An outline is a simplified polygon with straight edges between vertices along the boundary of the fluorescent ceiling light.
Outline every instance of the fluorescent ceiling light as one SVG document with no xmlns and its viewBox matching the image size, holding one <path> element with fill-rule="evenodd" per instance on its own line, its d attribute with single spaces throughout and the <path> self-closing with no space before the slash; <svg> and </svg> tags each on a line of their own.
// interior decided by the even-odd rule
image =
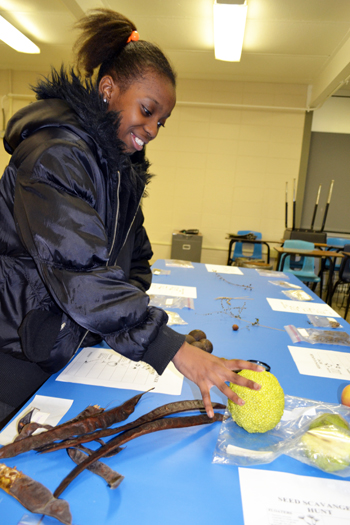
<svg viewBox="0 0 350 525">
<path fill-rule="evenodd" d="M 213 6 L 214 14 L 214 36 L 215 58 L 219 60 L 230 61 L 236 62 L 240 61 L 243 43 L 247 12 L 247 4 L 216 3 L 216 0 Z"/>
<path fill-rule="evenodd" d="M 14 49 L 19 52 L 28 53 L 33 54 L 40 53 L 40 48 L 37 46 L 22 33 L 0 15 L 0 40 L 1 40 Z"/>
</svg>

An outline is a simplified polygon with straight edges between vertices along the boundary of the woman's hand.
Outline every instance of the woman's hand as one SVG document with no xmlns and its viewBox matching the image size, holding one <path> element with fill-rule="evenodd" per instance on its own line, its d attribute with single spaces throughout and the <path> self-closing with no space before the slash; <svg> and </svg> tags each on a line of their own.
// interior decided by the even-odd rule
<svg viewBox="0 0 350 525">
<path fill-rule="evenodd" d="M 173 362 L 175 366 L 182 374 L 195 383 L 199 387 L 207 414 L 211 419 L 214 415 L 210 397 L 210 391 L 211 387 L 216 386 L 227 397 L 239 405 L 243 405 L 244 401 L 237 396 L 229 387 L 225 382 L 230 382 L 256 390 L 260 390 L 261 386 L 253 381 L 249 380 L 238 375 L 233 370 L 249 369 L 262 372 L 264 368 L 248 361 L 235 359 L 229 360 L 217 357 L 185 342 L 180 348 L 174 357 Z"/>
</svg>

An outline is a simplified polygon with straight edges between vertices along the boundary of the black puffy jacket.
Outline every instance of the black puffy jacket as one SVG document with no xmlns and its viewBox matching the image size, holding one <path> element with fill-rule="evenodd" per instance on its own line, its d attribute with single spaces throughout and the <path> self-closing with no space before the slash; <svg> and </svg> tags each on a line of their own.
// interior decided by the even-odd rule
<svg viewBox="0 0 350 525">
<path fill-rule="evenodd" d="M 4 140 L 5 149 L 13 156 L 0 181 L 0 351 L 37 363 L 45 372 L 53 373 L 62 368 L 84 341 L 89 332 L 103 338 L 111 348 L 134 360 L 144 360 L 161 373 L 184 341 L 184 337 L 166 326 L 167 316 L 163 310 L 148 306 L 149 299 L 137 282 L 131 283 L 117 262 L 118 256 L 130 262 L 128 253 L 143 247 L 133 246 L 134 236 L 127 241 L 137 216 L 140 220 L 139 204 L 149 177 L 141 164 L 132 164 L 129 157 L 122 152 L 122 143 L 117 139 L 118 115 L 107 111 L 95 87 L 88 83 L 83 84 L 72 72 L 69 76 L 63 71 L 59 74 L 54 71 L 51 80 L 42 81 L 35 90 L 39 100 L 16 113 L 9 122 Z M 130 263 L 126 273 L 133 273 Z"/>
</svg>

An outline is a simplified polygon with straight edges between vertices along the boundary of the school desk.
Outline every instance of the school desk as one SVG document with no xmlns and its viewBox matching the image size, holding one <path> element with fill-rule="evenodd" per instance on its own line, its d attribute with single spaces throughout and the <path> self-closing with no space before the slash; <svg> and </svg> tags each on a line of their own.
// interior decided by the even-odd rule
<svg viewBox="0 0 350 525">
<path fill-rule="evenodd" d="M 274 248 L 278 255 L 275 269 L 283 271 L 285 258 L 289 255 L 296 255 L 308 257 L 312 257 L 321 259 L 321 266 L 319 274 L 320 278 L 320 289 L 322 294 L 323 286 L 323 274 L 325 270 L 325 261 L 329 259 L 329 274 L 326 295 L 326 302 L 330 302 L 335 262 L 337 258 L 343 258 L 344 256 L 337 250 L 330 250 L 332 249 L 324 250 L 315 249 L 311 250 L 282 247 L 276 247 Z"/>
</svg>

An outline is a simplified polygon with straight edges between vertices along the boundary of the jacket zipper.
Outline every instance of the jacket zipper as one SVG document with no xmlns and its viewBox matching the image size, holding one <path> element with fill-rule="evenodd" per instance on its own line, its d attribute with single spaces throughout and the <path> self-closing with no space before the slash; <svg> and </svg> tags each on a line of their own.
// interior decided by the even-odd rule
<svg viewBox="0 0 350 525">
<path fill-rule="evenodd" d="M 117 227 L 119 212 L 119 199 L 120 179 L 120 171 L 118 171 L 118 191 L 117 189 L 118 198 L 117 211 L 115 216 L 114 227 L 113 237 L 111 247 L 108 254 L 108 261 L 106 262 L 106 266 L 108 266 L 109 260 L 110 257 L 114 247 L 115 240 L 117 233 Z M 89 330 L 86 330 L 85 334 L 84 334 L 79 343 L 72 357 L 75 355 L 83 343 L 83 342 L 85 338 L 89 332 Z"/>
<path fill-rule="evenodd" d="M 115 219 L 114 231 L 113 236 L 112 242 L 110 250 L 108 254 L 108 259 L 106 263 L 106 266 L 108 266 L 110 256 L 113 250 L 115 242 L 116 236 L 117 225 L 119 213 L 119 205 L 120 201 L 119 200 L 120 180 L 120 171 L 118 171 L 118 184 L 117 193 L 118 197 L 117 208 Z M 86 331 L 82 337 L 72 357 L 73 357 L 81 346 L 85 338 L 89 331 L 90 330 L 86 330 Z"/>
<path fill-rule="evenodd" d="M 120 183 L 121 177 L 119 169 L 118 172 L 118 182 L 117 193 L 118 197 L 116 215 L 115 217 L 114 232 L 111 247 L 108 256 L 108 262 L 107 260 L 106 265 L 107 267 L 114 247 L 116 236 L 117 226 L 119 214 L 119 208 L 120 202 L 119 195 L 120 187 Z"/>
<path fill-rule="evenodd" d="M 139 200 L 137 208 L 132 221 L 127 232 L 125 239 L 121 248 L 121 250 L 124 246 L 128 238 L 128 236 L 135 220 L 137 214 L 138 208 L 139 210 L 140 205 L 144 192 L 143 192 Z"/>
<path fill-rule="evenodd" d="M 85 338 L 89 331 L 90 330 L 86 330 L 81 339 L 72 356 L 73 357 L 74 357 L 77 351 L 78 351 L 82 344 Z"/>
<path fill-rule="evenodd" d="M 106 266 L 108 266 L 110 256 L 111 256 L 114 246 L 116 237 L 117 225 L 119 213 L 119 206 L 120 202 L 119 198 L 120 182 L 120 171 L 118 171 L 118 186 L 117 191 L 118 197 L 117 210 L 115 219 L 114 232 L 113 238 L 110 250 L 108 255 L 109 257 L 107 263 L 106 261 Z M 131 229 L 134 222 L 143 196 L 143 192 L 139 200 L 138 206 L 133 218 L 122 246 L 122 248 L 125 244 Z M 78 350 L 82 344 L 85 338 L 89 331 L 90 330 L 86 330 L 86 331 L 79 343 L 79 344 L 75 351 L 73 355 L 75 355 Z"/>
</svg>

